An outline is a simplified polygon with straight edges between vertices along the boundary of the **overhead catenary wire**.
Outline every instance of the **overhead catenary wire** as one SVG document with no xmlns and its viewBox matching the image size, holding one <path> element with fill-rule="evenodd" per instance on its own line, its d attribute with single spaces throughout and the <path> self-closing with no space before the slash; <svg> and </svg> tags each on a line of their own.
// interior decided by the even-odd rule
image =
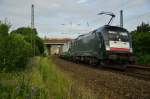
<svg viewBox="0 0 150 99">
<path fill-rule="evenodd" d="M 130 0 L 128 0 L 124 2 L 120 5 L 122 6 L 118 5 L 121 7 L 117 7 L 116 6 L 115 11 L 118 11 L 119 13 L 120 9 L 124 9 L 122 10 L 127 9 L 128 9 L 128 6 L 132 6 L 131 5 L 136 3 L 134 1 L 132 1 L 132 4 L 129 4 Z M 137 18 L 141 17 L 145 15 L 138 15 L 140 16 L 136 16 L 130 19 L 126 19 L 128 20 L 125 19 L 125 24 L 126 23 L 131 20 L 131 21 L 134 20 L 139 19 Z M 77 24 L 77 26 L 84 26 L 81 24 Z M 99 18 L 94 21 L 96 21 L 100 20 L 100 18 Z M 72 25 L 72 28 L 75 24 L 72 23 L 71 27 Z M 65 26 L 68 24 L 63 24 Z M 129 7 L 130 10 L 132 7 Z M 76 30 L 81 31 L 79 29 Z M 89 27 L 88 24 L 87 27 Z M 93 23 L 92 21 L 91 23 Z M 68 34 L 70 34 L 69 32 Z M 134 7 L 135 7 L 135 6 L 134 5 Z M 116 8 L 117 8 L 117 9 L 116 10 Z M 95 24 L 95 26 L 96 26 L 96 25 Z M 94 27 L 94 26 L 93 25 L 93 27 Z M 84 29 L 83 28 L 83 30 L 84 30 Z"/>
<path fill-rule="evenodd" d="M 132 21 L 140 18 L 144 16 L 150 16 L 150 12 L 146 12 L 146 13 L 133 17 L 124 21 L 126 21 L 127 24 L 127 22 L 131 22 Z"/>
<path fill-rule="evenodd" d="M 132 9 L 133 7 L 137 7 L 135 6 L 131 6 L 133 5 L 137 5 L 135 0 L 135 3 L 133 0 L 131 4 L 131 0 L 128 0 L 124 2 L 124 4 L 123 2 L 119 8 L 118 6 L 114 8 L 111 9 L 114 9 L 114 12 L 118 12 L 122 9 L 123 10 L 128 9 Z M 97 18 L 95 19 L 91 22 L 95 22 L 101 19 Z M 134 20 L 138 18 L 133 18 Z M 137 0 L 139 1 L 141 0 Z M 139 4 L 139 3 L 138 2 L 138 4 Z M 140 15 L 140 17 L 141 17 L 141 16 Z"/>
</svg>

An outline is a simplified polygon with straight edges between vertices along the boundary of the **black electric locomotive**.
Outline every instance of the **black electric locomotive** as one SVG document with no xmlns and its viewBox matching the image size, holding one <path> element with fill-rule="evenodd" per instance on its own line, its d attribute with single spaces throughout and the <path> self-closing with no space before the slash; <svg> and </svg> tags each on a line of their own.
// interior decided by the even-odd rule
<svg viewBox="0 0 150 99">
<path fill-rule="evenodd" d="M 67 52 L 64 52 L 67 54 L 63 54 L 64 56 L 65 57 L 71 60 L 78 62 L 84 62 L 88 63 L 92 65 L 96 65 L 100 63 L 102 64 L 113 63 L 122 63 L 124 64 L 129 63 L 133 61 L 132 54 L 132 49 L 131 36 L 129 32 L 125 29 L 117 26 L 104 25 L 104 26 L 97 29 L 89 33 L 82 35 L 79 36 L 74 40 L 69 43 L 70 44 Z M 123 66 L 119 68 L 126 68 L 126 65 L 121 65 L 119 66 Z"/>
</svg>

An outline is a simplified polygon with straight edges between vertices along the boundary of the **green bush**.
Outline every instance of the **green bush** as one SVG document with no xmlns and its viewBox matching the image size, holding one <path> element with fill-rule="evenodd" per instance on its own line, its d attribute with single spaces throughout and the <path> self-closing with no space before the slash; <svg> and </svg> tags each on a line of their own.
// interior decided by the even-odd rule
<svg viewBox="0 0 150 99">
<path fill-rule="evenodd" d="M 10 35 L 9 40 L 8 46 L 7 47 L 8 50 L 7 54 L 8 52 L 7 57 L 7 66 L 9 66 L 9 69 L 11 65 L 13 67 L 11 68 L 16 67 L 24 67 L 26 64 L 28 59 L 32 56 L 33 56 L 33 49 L 30 43 L 26 42 L 23 37 L 22 35 L 16 34 L 12 34 L 14 35 Z"/>
<path fill-rule="evenodd" d="M 31 44 L 26 42 L 22 36 L 17 34 L 13 35 L 10 35 L 7 40 L 8 41 L 1 42 L 0 48 L 1 46 L 2 48 L 2 50 L 0 50 L 0 61 L 1 59 L 0 65 L 1 67 L 7 69 L 7 70 L 11 70 L 17 67 L 24 67 L 26 65 L 27 61 L 32 55 L 33 49 L 31 48 Z"/>
<path fill-rule="evenodd" d="M 11 32 L 11 34 L 22 34 L 20 35 L 24 36 L 25 40 L 30 43 L 32 44 L 32 45 L 36 50 L 35 51 L 35 55 L 42 55 L 44 52 L 44 45 L 42 39 L 37 36 L 37 32 L 36 29 L 32 29 L 28 27 L 22 27 L 20 28 L 19 28 Z"/>
<path fill-rule="evenodd" d="M 5 64 L 6 62 L 7 50 L 6 52 L 8 42 L 8 38 L 9 36 L 8 37 L 9 26 L 5 24 L 1 23 L 0 24 L 0 67 L 2 68 L 6 66 Z"/>
<path fill-rule="evenodd" d="M 9 70 L 13 70 L 17 68 L 23 68 L 27 63 L 29 58 L 35 55 L 39 55 L 43 53 L 44 51 L 44 45 L 41 39 L 37 36 L 36 35 L 37 33 L 35 29 L 27 28 L 20 28 L 15 31 L 8 33 L 10 27 L 8 26 L 10 25 L 0 23 L 0 69 L 2 70 L 4 69 Z M 31 37 L 32 35 L 32 39 Z"/>
<path fill-rule="evenodd" d="M 138 26 L 136 30 L 131 32 L 132 33 L 133 43 L 133 47 L 134 53 L 136 57 L 136 62 L 142 64 L 150 64 L 150 45 L 149 47 L 150 43 L 149 45 L 150 41 L 150 25 L 148 24 L 143 23 L 139 26 Z"/>
<path fill-rule="evenodd" d="M 144 54 L 138 53 L 136 54 L 137 58 L 136 56 L 136 62 L 139 64 L 150 65 L 150 54 Z"/>
<path fill-rule="evenodd" d="M 0 37 L 7 37 L 8 35 L 9 27 L 10 29 L 9 25 L 0 23 Z"/>
</svg>

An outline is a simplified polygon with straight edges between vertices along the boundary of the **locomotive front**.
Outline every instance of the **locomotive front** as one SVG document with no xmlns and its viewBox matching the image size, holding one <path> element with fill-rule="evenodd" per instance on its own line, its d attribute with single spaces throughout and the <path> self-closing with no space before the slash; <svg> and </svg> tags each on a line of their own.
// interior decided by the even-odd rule
<svg viewBox="0 0 150 99">
<path fill-rule="evenodd" d="M 132 52 L 133 52 L 132 49 L 132 45 L 131 36 L 129 32 L 125 29 L 120 27 L 111 26 L 107 26 L 105 29 L 105 46 L 107 55 L 110 60 L 116 60 L 120 62 L 131 62 L 133 61 Z"/>
</svg>

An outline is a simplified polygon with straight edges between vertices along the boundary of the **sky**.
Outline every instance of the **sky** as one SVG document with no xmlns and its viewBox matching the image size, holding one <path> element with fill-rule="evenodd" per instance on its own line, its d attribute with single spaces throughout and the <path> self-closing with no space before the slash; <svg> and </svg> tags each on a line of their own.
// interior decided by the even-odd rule
<svg viewBox="0 0 150 99">
<path fill-rule="evenodd" d="M 112 22 L 111 25 L 117 25 L 118 27 L 120 20 L 120 10 L 123 10 L 124 20 L 124 28 L 125 28 L 130 31 L 134 30 L 135 28 L 143 22 L 148 23 L 150 23 L 150 0 L 0 0 L 0 20 L 4 21 L 5 20 L 11 23 L 11 30 L 18 29 L 16 28 L 23 27 L 30 27 L 31 25 L 31 4 L 34 4 L 35 8 L 35 28 L 36 28 L 38 32 L 40 37 L 55 38 L 74 38 L 82 34 L 87 33 L 95 29 L 104 25 L 109 21 L 110 17 L 110 16 L 103 15 L 99 15 L 97 14 L 103 11 L 109 12 L 113 12 L 116 16 Z"/>
</svg>

